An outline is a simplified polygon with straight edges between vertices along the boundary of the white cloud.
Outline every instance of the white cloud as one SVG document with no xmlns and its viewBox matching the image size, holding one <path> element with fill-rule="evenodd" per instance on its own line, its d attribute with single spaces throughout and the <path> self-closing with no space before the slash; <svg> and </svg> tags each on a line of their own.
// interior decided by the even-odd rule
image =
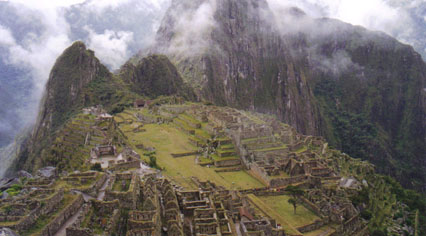
<svg viewBox="0 0 426 236">
<path fill-rule="evenodd" d="M 176 25 L 174 29 L 176 33 L 174 36 L 169 49 L 171 53 L 184 55 L 188 54 L 201 53 L 206 49 L 209 42 L 211 32 L 216 25 L 216 22 L 213 15 L 216 8 L 216 0 L 209 0 L 204 2 L 194 9 L 185 9 L 186 11 L 177 10 L 173 12 L 174 21 L 176 21 Z"/>
<path fill-rule="evenodd" d="M 388 33 L 393 33 L 396 29 L 401 30 L 405 23 L 410 20 L 408 15 L 399 9 L 391 6 L 382 0 L 359 0 L 355 1 L 351 0 L 304 0 L 300 1 L 290 0 L 267 0 L 273 6 L 272 9 L 279 7 L 292 5 L 301 8 L 309 15 L 316 18 L 325 17 L 335 18 L 351 24 L 363 26 L 371 30 L 379 30 Z"/>
<path fill-rule="evenodd" d="M 87 26 L 84 28 L 89 32 L 88 43 L 88 47 L 95 51 L 96 54 L 102 61 L 113 69 L 117 69 L 132 55 L 128 48 L 128 44 L 133 41 L 133 32 L 121 31 L 116 32 L 111 30 L 105 30 L 103 34 L 98 34 L 91 29 Z"/>
<path fill-rule="evenodd" d="M 10 30 L 11 29 L 9 29 L 5 27 L 0 24 L 0 45 L 7 46 L 11 46 L 16 44 L 16 42 Z"/>
<path fill-rule="evenodd" d="M 55 1 L 49 0 L 39 0 L 35 1 L 31 0 L 10 0 L 10 2 L 14 3 L 18 3 L 32 9 L 54 9 L 60 7 L 68 7 L 72 5 L 81 3 L 85 1 L 86 0 L 53 0 Z"/>
</svg>

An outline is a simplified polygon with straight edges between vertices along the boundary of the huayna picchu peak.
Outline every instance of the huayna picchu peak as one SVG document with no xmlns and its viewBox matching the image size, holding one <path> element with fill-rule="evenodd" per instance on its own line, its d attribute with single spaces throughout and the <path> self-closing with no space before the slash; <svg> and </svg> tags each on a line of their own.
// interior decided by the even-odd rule
<svg viewBox="0 0 426 236">
<path fill-rule="evenodd" d="M 0 184 L 0 235 L 45 236 L 93 236 L 97 235 L 138 236 L 150 235 L 193 236 L 221 235 L 238 236 L 412 236 L 426 235 L 426 115 L 426 63 L 413 48 L 385 34 L 329 18 L 314 18 L 304 9 L 272 0 L 170 0 L 155 33 L 150 35 L 149 46 L 137 49 L 123 64 L 122 43 L 135 40 L 133 33 L 106 30 L 100 35 L 96 24 L 81 26 L 89 34 L 90 40 L 76 41 L 66 48 L 53 64 L 42 97 L 36 121 L 17 136 L 14 144 L 0 150 L 12 162 Z M 74 7 L 74 12 L 67 17 L 74 19 L 78 11 L 97 2 L 87 1 Z M 107 55 L 103 49 L 107 45 L 114 47 L 114 53 Z M 114 4 L 106 8 L 112 18 Z M 85 35 L 81 32 L 73 36 L 76 40 Z M 110 66 L 118 57 L 121 65 Z"/>
</svg>

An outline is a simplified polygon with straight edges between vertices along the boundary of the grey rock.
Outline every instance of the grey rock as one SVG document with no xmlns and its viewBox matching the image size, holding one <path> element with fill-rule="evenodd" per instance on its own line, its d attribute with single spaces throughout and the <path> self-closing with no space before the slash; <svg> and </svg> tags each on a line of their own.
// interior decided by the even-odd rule
<svg viewBox="0 0 426 236">
<path fill-rule="evenodd" d="M 22 170 L 18 172 L 17 175 L 18 177 L 33 178 L 33 176 L 28 172 L 24 170 Z"/>
<path fill-rule="evenodd" d="M 19 236 L 19 235 L 10 229 L 8 228 L 1 228 L 0 231 L 0 236 Z"/>
<path fill-rule="evenodd" d="M 13 179 L 8 178 L 6 179 L 4 179 L 0 180 L 0 191 L 3 191 L 9 188 L 14 184 L 20 184 L 21 182 L 19 178 L 11 178 Z"/>
<path fill-rule="evenodd" d="M 9 196 L 10 195 L 6 192 L 3 192 L 2 195 L 1 199 L 7 199 Z"/>
<path fill-rule="evenodd" d="M 57 168 L 55 167 L 50 166 L 42 168 L 37 171 L 37 175 L 41 177 L 48 178 L 52 178 L 57 177 Z"/>
</svg>

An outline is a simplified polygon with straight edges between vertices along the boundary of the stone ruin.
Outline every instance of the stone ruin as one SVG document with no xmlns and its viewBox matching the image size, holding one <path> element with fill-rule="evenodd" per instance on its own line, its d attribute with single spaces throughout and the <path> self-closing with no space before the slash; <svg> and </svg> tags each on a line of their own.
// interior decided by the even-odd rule
<svg viewBox="0 0 426 236">
<path fill-rule="evenodd" d="M 325 155 L 327 149 L 327 145 L 322 137 L 298 135 L 294 128 L 284 125 L 272 118 L 254 118 L 231 108 L 219 108 L 196 105 L 196 109 L 191 109 L 188 113 L 200 122 L 207 122 L 205 127 L 212 136 L 219 137 L 229 137 L 231 143 L 235 145 L 236 153 L 240 158 L 242 165 L 255 177 L 264 183 L 271 189 L 280 190 L 289 185 L 298 185 L 321 192 L 329 191 L 323 185 L 334 186 L 334 188 L 347 187 L 350 181 L 346 181 L 339 186 L 338 182 L 341 178 L 330 167 L 330 162 Z M 324 206 L 319 202 L 312 202 L 310 198 L 306 199 L 305 204 L 319 214 L 325 216 L 323 220 L 301 228 L 301 230 L 312 230 L 320 227 L 326 222 L 333 222 L 339 224 L 341 228 L 336 231 L 341 232 L 354 232 L 364 226 L 357 215 L 358 213 L 345 195 L 338 199 L 327 199 L 322 202 L 335 202 L 332 206 Z M 183 211 L 190 212 L 194 209 L 208 209 L 206 199 L 196 193 L 180 193 L 184 196 L 193 196 L 189 198 L 182 197 Z M 252 224 L 247 224 L 245 230 L 256 229 L 256 223 L 270 228 L 267 222 L 262 220 Z M 214 228 L 211 224 L 204 232 L 214 232 Z M 197 146 L 203 146 L 198 142 L 190 139 L 191 143 Z M 248 232 L 247 235 L 257 235 Z M 308 196 L 314 193 L 309 191 Z M 352 188 L 357 185 L 350 184 Z"/>
<path fill-rule="evenodd" d="M 116 156 L 116 147 L 111 145 L 106 145 L 108 146 L 98 146 L 92 149 L 92 154 L 94 154 L 94 158 L 100 158 L 105 157 Z"/>
</svg>

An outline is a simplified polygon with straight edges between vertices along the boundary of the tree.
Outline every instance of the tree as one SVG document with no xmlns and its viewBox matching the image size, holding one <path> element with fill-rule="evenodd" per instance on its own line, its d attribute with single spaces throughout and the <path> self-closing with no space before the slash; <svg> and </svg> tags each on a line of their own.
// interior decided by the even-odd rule
<svg viewBox="0 0 426 236">
<path fill-rule="evenodd" d="M 294 214 L 296 214 L 296 210 L 298 202 L 298 198 L 304 194 L 304 190 L 297 186 L 296 186 L 291 185 L 287 186 L 285 190 L 292 196 L 288 201 L 288 203 L 292 204 L 294 208 Z"/>
<path fill-rule="evenodd" d="M 288 203 L 292 204 L 294 209 L 294 214 L 296 214 L 297 202 L 297 200 L 293 198 L 289 198 L 291 199 L 288 199 Z"/>
<path fill-rule="evenodd" d="M 296 199 L 303 195 L 304 194 L 304 190 L 297 186 L 290 185 L 286 187 L 285 191 L 286 191 L 295 199 Z"/>
<path fill-rule="evenodd" d="M 95 163 L 95 164 L 91 166 L 91 170 L 98 171 L 98 172 L 102 172 L 103 171 L 102 167 L 100 163 Z"/>
</svg>

